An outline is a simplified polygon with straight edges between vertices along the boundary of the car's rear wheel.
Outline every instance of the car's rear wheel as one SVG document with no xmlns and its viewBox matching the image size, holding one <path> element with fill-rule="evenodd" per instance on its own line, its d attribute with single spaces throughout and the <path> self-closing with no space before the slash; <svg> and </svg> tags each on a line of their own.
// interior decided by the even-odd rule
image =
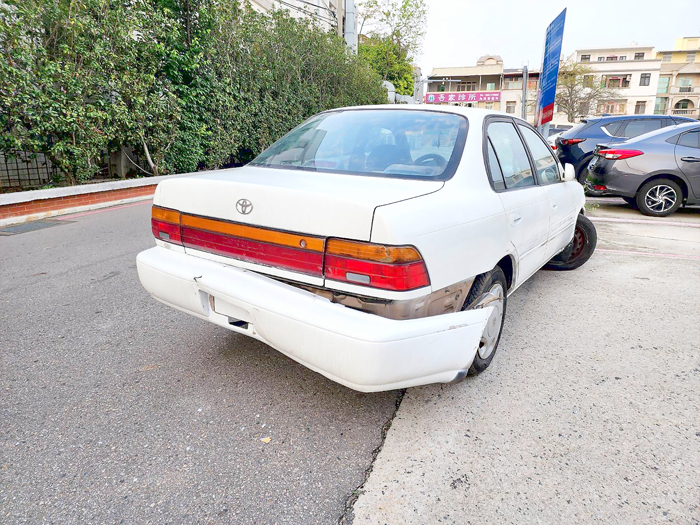
<svg viewBox="0 0 700 525">
<path fill-rule="evenodd" d="M 572 241 L 568 244 L 564 250 L 550 260 L 545 266 L 546 269 L 555 270 L 572 270 L 581 266 L 591 258 L 597 244 L 597 233 L 594 225 L 588 218 L 579 213 L 577 220 Z"/>
<path fill-rule="evenodd" d="M 477 309 L 492 306 L 493 310 L 483 331 L 477 352 L 468 371 L 470 375 L 475 375 L 485 370 L 491 363 L 496 352 L 500 340 L 506 311 L 507 297 L 507 282 L 503 270 L 498 266 L 489 272 L 478 276 L 475 280 L 465 302 L 463 309 Z"/>
<path fill-rule="evenodd" d="M 638 208 L 644 215 L 660 217 L 668 216 L 677 210 L 682 204 L 683 195 L 680 186 L 672 180 L 666 179 L 655 179 L 644 184 L 637 193 L 636 202 Z"/>
</svg>

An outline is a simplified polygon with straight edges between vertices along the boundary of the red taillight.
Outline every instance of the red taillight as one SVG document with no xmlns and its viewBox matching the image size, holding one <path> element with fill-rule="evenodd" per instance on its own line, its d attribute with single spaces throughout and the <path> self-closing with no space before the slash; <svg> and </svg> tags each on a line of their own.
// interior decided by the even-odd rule
<svg viewBox="0 0 700 525">
<path fill-rule="evenodd" d="M 168 242 L 178 244 L 182 244 L 181 231 L 181 214 L 177 211 L 156 206 L 152 206 L 152 217 L 151 221 L 153 234 L 155 238 Z"/>
<path fill-rule="evenodd" d="M 399 291 L 406 291 L 428 286 L 430 282 L 426 266 L 421 256 L 415 248 L 408 246 L 394 247 L 360 242 L 331 239 L 327 243 L 324 270 L 324 275 L 329 279 L 376 288 Z"/>
<path fill-rule="evenodd" d="M 571 139 L 560 139 L 560 143 L 565 146 L 574 145 L 582 142 L 586 139 L 582 138 L 575 138 Z"/>
<path fill-rule="evenodd" d="M 557 148 L 556 144 L 551 144 L 551 148 L 554 150 L 558 149 Z"/>
<path fill-rule="evenodd" d="M 639 156 L 644 154 L 642 151 L 635 150 L 613 149 L 609 149 L 605 150 L 600 150 L 595 154 L 606 159 L 613 160 L 622 160 Z"/>
</svg>

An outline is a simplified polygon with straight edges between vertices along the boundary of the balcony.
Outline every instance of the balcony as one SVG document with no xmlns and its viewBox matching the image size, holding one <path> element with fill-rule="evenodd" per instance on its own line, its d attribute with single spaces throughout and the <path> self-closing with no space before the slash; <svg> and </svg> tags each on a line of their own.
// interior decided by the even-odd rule
<svg viewBox="0 0 700 525">
<path fill-rule="evenodd" d="M 700 95 L 700 86 L 673 86 L 669 89 L 671 94 L 685 94 L 697 96 Z"/>
</svg>

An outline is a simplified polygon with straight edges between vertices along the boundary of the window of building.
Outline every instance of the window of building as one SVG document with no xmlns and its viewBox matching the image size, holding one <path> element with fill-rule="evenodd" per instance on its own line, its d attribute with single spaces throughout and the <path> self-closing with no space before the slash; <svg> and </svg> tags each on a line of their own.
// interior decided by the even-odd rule
<svg viewBox="0 0 700 525">
<path fill-rule="evenodd" d="M 494 107 L 494 103 L 492 102 L 485 102 L 485 109 L 489 110 L 493 110 Z"/>
<path fill-rule="evenodd" d="M 646 101 L 637 101 L 635 105 L 635 109 L 634 113 L 637 114 L 645 114 L 646 110 Z"/>
<path fill-rule="evenodd" d="M 595 75 L 584 75 L 583 78 L 583 86 L 585 87 L 589 87 L 589 88 L 594 86 L 595 79 Z"/>
<path fill-rule="evenodd" d="M 622 55 L 624 56 L 619 56 L 619 60 L 622 61 L 626 60 L 627 58 L 627 56 L 626 56 Z"/>
<path fill-rule="evenodd" d="M 625 88 L 629 88 L 631 76 L 627 75 L 626 77 L 611 76 L 607 76 L 603 77 L 603 85 L 608 88 L 612 89 Z"/>
<path fill-rule="evenodd" d="M 655 103 L 654 114 L 658 115 L 662 115 L 666 114 L 668 99 L 669 98 L 663 97 L 657 97 Z"/>
<path fill-rule="evenodd" d="M 445 86 L 444 84 L 440 84 L 438 87 L 438 91 L 441 92 L 445 92 Z"/>
<path fill-rule="evenodd" d="M 510 90 L 517 90 L 522 89 L 522 84 L 523 84 L 522 80 L 507 80 L 509 81 L 505 81 L 505 89 Z"/>
<path fill-rule="evenodd" d="M 590 62 L 591 55 L 589 54 L 585 54 L 587 55 L 581 55 L 581 62 Z"/>
<path fill-rule="evenodd" d="M 507 102 L 506 103 L 506 113 L 515 114 L 516 101 L 509 101 Z"/>
<path fill-rule="evenodd" d="M 692 79 L 688 77 L 679 77 L 678 80 L 679 92 L 682 93 L 687 93 L 692 92 Z"/>
<path fill-rule="evenodd" d="M 663 53 L 662 61 L 665 62 L 671 62 L 672 60 L 672 53 Z"/>
<path fill-rule="evenodd" d="M 526 187 L 535 185 L 535 181 L 525 148 L 513 124 L 504 122 L 494 122 L 488 126 L 487 134 L 492 144 L 501 171 L 505 182 L 505 187 L 509 189 Z M 491 173 L 492 180 L 496 180 L 497 176 Z"/>
<path fill-rule="evenodd" d="M 618 59 L 618 57 L 616 56 L 607 56 L 606 59 L 606 61 L 617 61 Z"/>
<path fill-rule="evenodd" d="M 692 102 L 691 101 L 687 99 L 683 99 L 674 105 L 674 109 L 689 109 L 693 108 Z"/>
<path fill-rule="evenodd" d="M 696 52 L 688 52 L 686 55 L 686 62 L 694 62 L 696 58 Z"/>
<path fill-rule="evenodd" d="M 494 83 L 491 82 L 486 84 L 486 90 L 488 91 L 492 91 L 496 89 L 495 87 L 495 83 Z"/>
<path fill-rule="evenodd" d="M 660 77 L 659 80 L 657 88 L 657 93 L 668 93 L 668 90 L 670 82 L 670 78 L 668 77 Z"/>
<path fill-rule="evenodd" d="M 626 114 L 626 101 L 609 101 L 599 104 L 599 113 L 604 114 Z"/>
<path fill-rule="evenodd" d="M 634 60 L 644 60 L 645 56 L 645 53 L 641 52 L 637 52 L 634 56 Z"/>
<path fill-rule="evenodd" d="M 534 80 L 528 80 L 528 85 L 527 89 L 530 90 L 536 90 L 538 87 L 538 80 L 536 79 Z"/>
<path fill-rule="evenodd" d="M 600 62 L 601 62 L 605 61 L 605 57 L 598 57 L 597 61 L 598 60 Z"/>
<path fill-rule="evenodd" d="M 640 77 L 640 86 L 649 86 L 650 84 L 651 73 L 642 73 Z"/>
</svg>

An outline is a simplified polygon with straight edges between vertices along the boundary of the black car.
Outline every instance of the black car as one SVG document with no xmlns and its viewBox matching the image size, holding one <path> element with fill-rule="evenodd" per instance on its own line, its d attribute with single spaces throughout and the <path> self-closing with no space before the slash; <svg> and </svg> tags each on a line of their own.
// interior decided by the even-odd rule
<svg viewBox="0 0 700 525">
<path fill-rule="evenodd" d="M 555 142 L 558 156 L 562 164 L 570 163 L 575 167 L 577 178 L 581 184 L 585 184 L 586 169 L 593 156 L 596 145 L 605 142 L 621 142 L 668 126 L 672 126 L 686 122 L 697 122 L 692 119 L 681 117 L 658 115 L 625 115 L 621 116 L 598 117 L 583 119 L 580 124 L 560 135 Z"/>
<path fill-rule="evenodd" d="M 700 203 L 700 121 L 693 122 L 665 128 L 639 137 L 622 142 L 599 144 L 587 170 L 588 181 L 597 191 L 620 196 L 648 216 L 667 216 L 683 205 Z"/>
</svg>

